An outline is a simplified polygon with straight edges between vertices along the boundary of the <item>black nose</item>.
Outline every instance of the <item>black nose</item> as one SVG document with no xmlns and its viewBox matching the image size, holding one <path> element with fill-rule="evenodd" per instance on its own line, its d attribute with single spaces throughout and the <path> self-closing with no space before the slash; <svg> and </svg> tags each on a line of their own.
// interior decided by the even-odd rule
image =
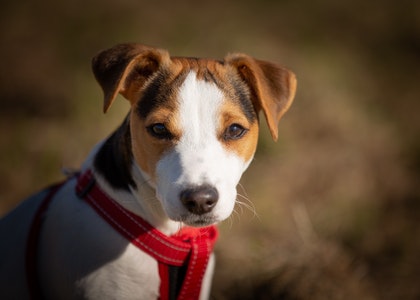
<svg viewBox="0 0 420 300">
<path fill-rule="evenodd" d="M 190 212 L 195 214 L 200 215 L 210 212 L 213 209 L 217 202 L 219 197 L 218 192 L 214 187 L 205 185 L 206 186 L 200 186 L 183 190 L 180 194 L 181 201 L 184 205 Z"/>
</svg>

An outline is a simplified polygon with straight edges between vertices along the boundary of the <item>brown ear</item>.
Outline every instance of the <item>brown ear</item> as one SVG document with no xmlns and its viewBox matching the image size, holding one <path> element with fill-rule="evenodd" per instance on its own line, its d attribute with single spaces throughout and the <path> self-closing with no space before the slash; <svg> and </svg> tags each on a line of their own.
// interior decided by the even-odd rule
<svg viewBox="0 0 420 300">
<path fill-rule="evenodd" d="M 132 102 L 136 100 L 131 96 L 135 93 L 139 91 L 149 77 L 155 73 L 158 69 L 164 65 L 169 64 L 170 58 L 167 51 L 153 48 L 138 44 L 121 44 L 101 52 L 93 58 L 92 63 L 93 72 L 104 93 L 104 104 L 103 111 L 106 113 L 119 92 L 126 98 Z"/>
<path fill-rule="evenodd" d="M 225 61 L 235 67 L 241 77 L 248 85 L 254 98 L 254 105 L 258 111 L 263 110 L 265 117 L 273 139 L 275 142 L 278 138 L 278 122 L 291 105 L 295 94 L 297 81 L 294 73 L 284 68 L 272 63 L 258 60 L 243 54 L 231 54 L 226 57 Z"/>
</svg>

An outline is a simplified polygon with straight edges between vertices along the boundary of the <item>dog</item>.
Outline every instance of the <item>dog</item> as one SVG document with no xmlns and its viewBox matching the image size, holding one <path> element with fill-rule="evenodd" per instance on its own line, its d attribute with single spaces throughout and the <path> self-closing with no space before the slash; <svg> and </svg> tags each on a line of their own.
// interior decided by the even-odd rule
<svg viewBox="0 0 420 300">
<path fill-rule="evenodd" d="M 31 197 L 2 219 L 0 225 L 0 299 L 208 299 L 215 260 L 212 251 L 217 234 L 215 224 L 229 217 L 234 208 L 237 194 L 236 187 L 242 174 L 252 161 L 257 145 L 259 130 L 259 112 L 263 113 L 273 140 L 278 138 L 278 122 L 291 105 L 296 91 L 296 77 L 292 72 L 278 65 L 238 53 L 228 55 L 222 60 L 176 57 L 171 57 L 167 51 L 139 44 L 121 44 L 100 52 L 92 61 L 93 72 L 104 93 L 104 113 L 108 110 L 119 93 L 131 103 L 131 109 L 120 127 L 106 139 L 95 146 L 81 167 L 80 173 L 70 177 L 58 186 L 48 188 Z"/>
</svg>

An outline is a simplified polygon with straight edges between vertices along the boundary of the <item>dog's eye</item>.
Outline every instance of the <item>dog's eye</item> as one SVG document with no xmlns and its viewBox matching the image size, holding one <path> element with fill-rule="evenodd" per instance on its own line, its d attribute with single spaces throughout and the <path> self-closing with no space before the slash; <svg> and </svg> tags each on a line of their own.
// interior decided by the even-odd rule
<svg viewBox="0 0 420 300">
<path fill-rule="evenodd" d="M 157 124 L 153 124 L 147 127 L 148 132 L 153 136 L 159 139 L 172 139 L 173 137 L 171 133 L 169 131 L 164 124 L 160 123 L 155 123 Z"/>
<path fill-rule="evenodd" d="M 240 125 L 235 123 L 235 124 L 230 125 L 225 131 L 223 136 L 225 140 L 236 140 L 242 138 L 248 130 L 249 129 L 246 129 Z"/>
</svg>

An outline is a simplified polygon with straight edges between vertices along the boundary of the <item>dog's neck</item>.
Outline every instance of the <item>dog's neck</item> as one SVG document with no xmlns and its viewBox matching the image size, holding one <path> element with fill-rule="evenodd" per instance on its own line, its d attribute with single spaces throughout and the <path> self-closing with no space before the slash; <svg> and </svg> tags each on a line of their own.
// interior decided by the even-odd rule
<svg viewBox="0 0 420 300">
<path fill-rule="evenodd" d="M 156 197 L 155 191 L 146 175 L 140 169 L 133 159 L 128 151 L 131 146 L 128 137 L 125 137 L 127 124 L 124 124 L 106 140 L 98 144 L 92 151 L 85 162 L 82 167 L 82 171 L 91 169 L 95 175 L 97 182 L 104 192 L 126 209 L 140 216 L 154 227 L 167 235 L 171 235 L 179 231 L 184 224 L 180 222 L 173 221 L 168 218 L 160 202 Z"/>
<path fill-rule="evenodd" d="M 105 178 L 94 169 L 95 176 L 99 185 L 104 191 L 107 194 L 123 207 L 141 217 L 157 229 L 167 235 L 171 235 L 180 230 L 183 225 L 182 223 L 170 220 L 166 215 L 160 202 L 156 197 L 155 190 L 144 177 L 138 166 L 133 163 L 132 170 L 133 180 L 134 180 L 136 187 L 130 186 L 130 191 L 114 189 Z"/>
</svg>

